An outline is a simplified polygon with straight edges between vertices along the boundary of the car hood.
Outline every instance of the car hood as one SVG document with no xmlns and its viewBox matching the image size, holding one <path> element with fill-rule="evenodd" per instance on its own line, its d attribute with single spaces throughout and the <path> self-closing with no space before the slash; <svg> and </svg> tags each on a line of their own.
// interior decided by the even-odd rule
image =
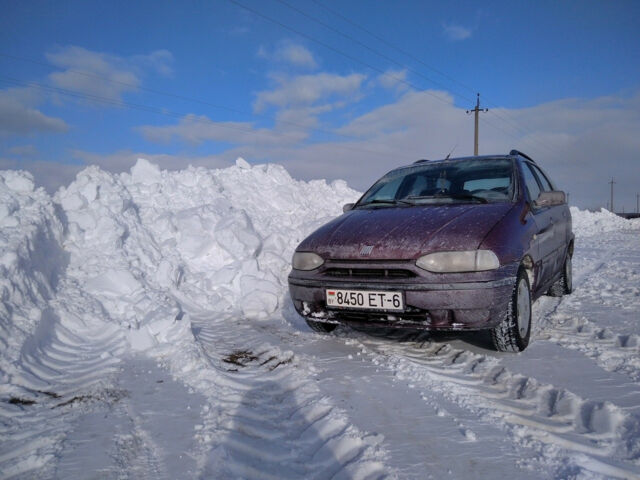
<svg viewBox="0 0 640 480">
<path fill-rule="evenodd" d="M 409 260 L 434 251 L 470 250 L 478 248 L 485 236 L 495 225 L 514 205 L 509 203 L 495 203 L 493 204 L 461 204 L 453 205 L 400 207 L 365 209 L 356 209 L 346 213 L 315 231 L 300 244 L 298 251 L 315 251 L 325 258 L 348 259 Z M 372 247 L 369 255 L 362 255 L 361 250 L 366 246 Z"/>
</svg>

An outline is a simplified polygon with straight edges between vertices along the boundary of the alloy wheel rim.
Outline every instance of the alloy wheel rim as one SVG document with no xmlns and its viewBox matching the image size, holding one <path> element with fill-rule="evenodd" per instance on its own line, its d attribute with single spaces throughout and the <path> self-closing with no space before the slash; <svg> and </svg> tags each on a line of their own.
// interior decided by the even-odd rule
<svg viewBox="0 0 640 480">
<path fill-rule="evenodd" d="M 518 284 L 517 297 L 517 321 L 519 333 L 521 338 L 524 338 L 527 334 L 529 327 L 531 317 L 530 292 L 523 278 Z"/>
</svg>

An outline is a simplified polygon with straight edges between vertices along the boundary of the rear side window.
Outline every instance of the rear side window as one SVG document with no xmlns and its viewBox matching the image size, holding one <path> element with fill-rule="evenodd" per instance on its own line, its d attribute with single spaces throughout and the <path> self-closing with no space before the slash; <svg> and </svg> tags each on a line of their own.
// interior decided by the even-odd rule
<svg viewBox="0 0 640 480">
<path fill-rule="evenodd" d="M 525 163 L 522 168 L 524 177 L 525 185 L 530 201 L 535 201 L 538 197 L 541 191 L 538 181 L 536 177 L 530 169 L 529 164 Z"/>
</svg>

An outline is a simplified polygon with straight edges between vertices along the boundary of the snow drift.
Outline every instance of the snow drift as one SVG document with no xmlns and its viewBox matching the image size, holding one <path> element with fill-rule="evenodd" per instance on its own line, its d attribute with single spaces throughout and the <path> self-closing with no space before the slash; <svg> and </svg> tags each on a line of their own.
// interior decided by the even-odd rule
<svg viewBox="0 0 640 480">
<path fill-rule="evenodd" d="M 357 198 L 358 194 L 343 182 L 296 181 L 279 165 L 260 165 L 252 167 L 240 158 L 233 167 L 217 170 L 191 167 L 177 172 L 160 171 L 156 166 L 141 158 L 129 173 L 112 174 L 93 166 L 81 171 L 74 182 L 51 197 L 41 189 L 35 189 L 30 173 L 6 171 L 0 173 L 0 289 L 2 301 L 0 308 L 0 370 L 6 384 L 26 339 L 33 334 L 44 311 L 50 308 L 56 293 L 58 279 L 63 275 L 99 304 L 107 321 L 119 327 L 127 337 L 133 349 L 144 350 L 157 344 L 174 340 L 189 329 L 181 321 L 184 303 L 205 306 L 220 312 L 237 311 L 248 318 L 266 318 L 282 306 L 286 293 L 286 278 L 293 249 L 302 238 L 320 223 L 340 213 L 342 204 Z"/>
<path fill-rule="evenodd" d="M 63 223 L 52 199 L 41 189 L 35 189 L 32 176 L 25 172 L 3 171 L 0 175 L 0 349 L 0 377 L 3 383 L 8 382 L 13 363 L 17 361 L 22 344 L 33 333 L 55 292 L 60 275 L 65 271 L 68 255 L 62 248 L 63 236 Z"/>
</svg>

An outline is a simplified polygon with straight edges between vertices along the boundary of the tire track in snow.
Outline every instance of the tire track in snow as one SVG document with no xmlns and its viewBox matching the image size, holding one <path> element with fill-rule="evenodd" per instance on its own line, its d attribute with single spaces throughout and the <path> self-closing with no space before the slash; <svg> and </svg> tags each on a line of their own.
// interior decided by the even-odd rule
<svg viewBox="0 0 640 480">
<path fill-rule="evenodd" d="M 634 250 L 637 235 L 620 233 L 620 237 L 627 241 L 623 249 L 608 247 L 602 251 L 588 244 L 576 251 L 577 256 L 585 249 L 587 254 L 595 256 L 593 264 L 584 269 L 576 276 L 574 292 L 569 296 L 556 299 L 546 297 L 540 298 L 534 307 L 534 315 L 539 319 L 535 334 L 536 338 L 551 341 L 563 347 L 579 351 L 594 361 L 605 370 L 624 374 L 636 381 L 640 380 L 640 336 L 633 334 L 617 333 L 610 328 L 598 325 L 600 318 L 594 318 L 594 313 L 585 315 L 583 302 L 592 300 L 590 291 L 585 291 L 589 285 L 598 282 L 607 284 L 607 280 L 602 280 L 604 272 L 615 267 L 616 258 L 625 257 L 627 265 L 631 262 L 630 268 L 640 271 L 640 258 Z M 640 285 L 636 285 L 624 290 L 616 292 L 620 305 L 640 303 L 633 288 L 637 289 Z M 615 315 L 616 309 L 609 309 L 605 306 L 604 314 Z M 593 243 L 596 239 L 584 239 Z M 635 255 L 629 256 L 629 251 Z"/>
<path fill-rule="evenodd" d="M 118 433 L 114 436 L 114 444 L 110 454 L 117 468 L 117 476 L 118 480 L 133 479 L 145 479 L 154 480 L 170 478 L 165 469 L 159 451 L 150 435 L 142 428 L 140 420 L 129 405 L 119 405 L 115 408 L 120 414 L 128 419 L 126 430 Z"/>
<path fill-rule="evenodd" d="M 489 422 L 503 426 L 516 443 L 539 451 L 539 458 L 529 461 L 533 465 L 537 462 L 552 465 L 559 477 L 580 472 L 620 478 L 637 478 L 640 474 L 640 423 L 638 418 L 609 402 L 597 402 L 582 398 L 565 389 L 539 382 L 534 378 L 514 373 L 501 365 L 500 359 L 474 353 L 430 340 L 427 335 L 414 333 L 394 333 L 377 339 L 363 334 L 349 335 L 351 341 L 355 340 L 364 355 L 369 355 L 373 362 L 394 372 L 397 377 L 409 381 L 427 398 L 433 390 L 466 409 L 481 415 Z"/>
<path fill-rule="evenodd" d="M 199 389 L 211 397 L 211 404 L 205 408 L 203 425 L 198 433 L 204 445 L 200 453 L 201 476 L 219 478 L 265 479 L 330 478 L 377 479 L 395 477 L 385 465 L 385 454 L 380 445 L 378 436 L 365 434 L 352 425 L 344 412 L 331 403 L 330 399 L 321 395 L 313 382 L 313 367 L 297 356 L 266 343 L 264 334 L 259 333 L 250 325 L 227 319 L 212 322 L 210 317 L 192 321 L 196 340 L 209 362 L 208 382 L 205 387 L 201 384 Z M 228 339 L 240 339 L 234 342 Z"/>
<path fill-rule="evenodd" d="M 37 331 L 24 345 L 20 360 L 14 367 L 9 389 L 0 396 L 0 468 L 3 478 L 45 476 L 54 468 L 53 464 L 71 424 L 80 415 L 96 404 L 111 404 L 119 400 L 120 393 L 112 388 L 111 376 L 115 374 L 119 362 L 117 358 L 125 349 L 125 340 L 117 328 L 104 323 L 98 320 L 101 308 L 98 304 L 85 297 L 73 284 L 66 284 L 63 292 L 51 303 L 52 309 L 44 312 Z M 87 310 L 76 309 L 80 296 L 83 300 L 82 307 L 91 307 Z"/>
</svg>

